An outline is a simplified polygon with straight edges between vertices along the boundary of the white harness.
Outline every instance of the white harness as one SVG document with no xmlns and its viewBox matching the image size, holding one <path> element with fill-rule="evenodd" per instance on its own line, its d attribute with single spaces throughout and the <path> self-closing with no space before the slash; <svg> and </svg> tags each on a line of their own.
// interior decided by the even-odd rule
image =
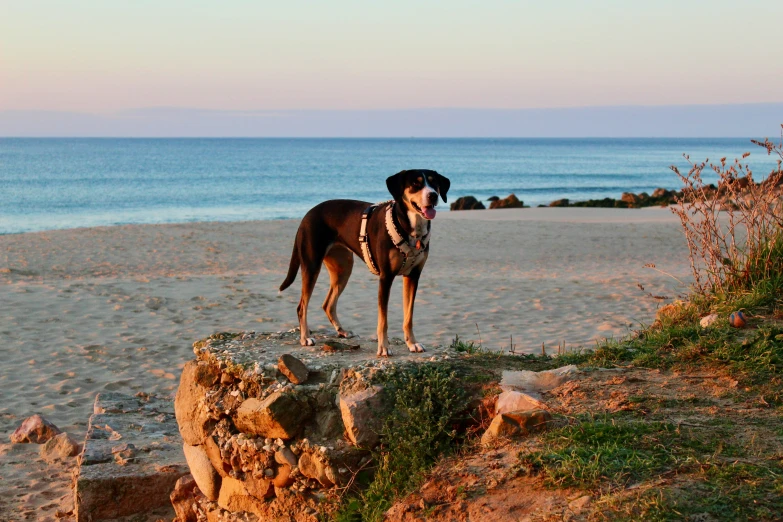
<svg viewBox="0 0 783 522">
<path fill-rule="evenodd" d="M 387 205 L 385 220 L 386 230 L 395 247 L 403 254 L 403 264 L 398 274 L 407 276 L 410 272 L 419 262 L 427 252 L 430 236 L 429 231 L 421 238 L 416 240 L 412 246 L 403 233 L 401 232 L 394 221 L 393 215 L 395 200 L 368 207 L 363 213 L 359 236 L 359 240 L 364 260 L 370 271 L 375 275 L 381 274 L 371 254 L 367 234 L 367 225 L 369 218 L 374 210 L 383 205 Z"/>
</svg>

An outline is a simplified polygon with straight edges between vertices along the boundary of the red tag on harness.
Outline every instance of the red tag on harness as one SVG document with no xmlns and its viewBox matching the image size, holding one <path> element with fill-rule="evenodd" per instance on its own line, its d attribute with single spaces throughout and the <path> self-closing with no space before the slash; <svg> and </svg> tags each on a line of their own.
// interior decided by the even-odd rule
<svg viewBox="0 0 783 522">
<path fill-rule="evenodd" d="M 421 240 L 417 240 L 416 245 L 416 249 L 419 250 L 421 249 Z"/>
</svg>

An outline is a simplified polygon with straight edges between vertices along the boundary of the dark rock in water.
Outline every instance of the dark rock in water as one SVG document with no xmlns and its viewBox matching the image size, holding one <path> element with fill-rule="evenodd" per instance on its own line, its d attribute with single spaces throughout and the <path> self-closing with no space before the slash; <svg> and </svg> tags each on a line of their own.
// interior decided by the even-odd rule
<svg viewBox="0 0 783 522">
<path fill-rule="evenodd" d="M 600 208 L 628 208 L 629 205 L 626 202 L 607 197 L 602 199 L 593 199 L 585 201 L 576 202 L 569 205 L 575 207 Z"/>
<path fill-rule="evenodd" d="M 278 370 L 284 375 L 294 384 L 303 384 L 309 377 L 309 370 L 301 360 L 289 354 L 282 354 L 278 361 Z"/>
<path fill-rule="evenodd" d="M 569 200 L 568 198 L 564 198 L 562 199 L 556 200 L 550 203 L 548 207 L 568 207 L 569 205 Z"/>
<path fill-rule="evenodd" d="M 513 208 L 523 208 L 525 204 L 514 195 L 516 194 L 510 194 L 507 198 L 494 201 L 490 204 L 490 209 Z"/>
<path fill-rule="evenodd" d="M 497 196 L 492 196 L 488 198 L 487 201 L 491 202 L 498 201 L 500 198 Z"/>
<path fill-rule="evenodd" d="M 481 210 L 485 209 L 485 206 L 473 196 L 465 196 L 459 198 L 451 204 L 450 208 L 452 211 L 461 210 Z"/>
<path fill-rule="evenodd" d="M 621 195 L 621 201 L 625 203 L 630 207 L 634 208 L 638 208 L 642 200 L 642 197 L 632 193 L 626 192 Z"/>
<path fill-rule="evenodd" d="M 657 188 L 653 192 L 651 197 L 655 199 L 673 199 L 677 192 L 661 188 Z"/>
</svg>

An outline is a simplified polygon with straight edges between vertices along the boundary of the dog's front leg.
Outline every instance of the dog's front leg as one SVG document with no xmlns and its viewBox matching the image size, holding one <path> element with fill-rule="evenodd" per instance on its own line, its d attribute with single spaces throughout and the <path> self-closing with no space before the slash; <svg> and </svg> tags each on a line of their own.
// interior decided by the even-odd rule
<svg viewBox="0 0 783 522">
<path fill-rule="evenodd" d="M 377 329 L 378 345 L 377 356 L 387 357 L 392 355 L 389 345 L 387 332 L 388 330 L 387 319 L 388 303 L 393 280 L 393 276 L 386 276 L 382 274 L 379 281 L 378 300 L 378 318 Z"/>
<path fill-rule="evenodd" d="M 413 330 L 413 316 L 414 304 L 421 270 L 419 266 L 415 266 L 409 275 L 403 277 L 403 309 L 404 313 L 403 330 L 405 342 L 410 352 L 424 352 L 425 350 L 423 345 L 417 342 Z"/>
</svg>

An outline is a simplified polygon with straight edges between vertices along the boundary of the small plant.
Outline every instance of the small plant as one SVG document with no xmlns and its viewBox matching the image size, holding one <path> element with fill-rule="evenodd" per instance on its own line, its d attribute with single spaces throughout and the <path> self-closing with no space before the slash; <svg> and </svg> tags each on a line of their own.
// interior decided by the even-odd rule
<svg viewBox="0 0 783 522">
<path fill-rule="evenodd" d="M 687 239 L 695 291 L 701 296 L 709 296 L 724 300 L 754 291 L 758 284 L 772 281 L 777 290 L 783 286 L 783 235 L 780 230 L 783 225 L 783 206 L 781 202 L 783 138 L 778 146 L 768 140 L 752 142 L 781 157 L 776 168 L 760 183 L 756 182 L 748 165 L 742 163 L 751 153 L 728 164 L 725 157 L 715 164 L 708 162 L 694 163 L 685 155 L 692 168 L 685 175 L 675 166 L 671 167 L 685 185 L 677 206 L 671 210 L 679 217 Z M 702 173 L 709 168 L 719 176 L 718 186 L 704 184 Z"/>
<path fill-rule="evenodd" d="M 377 466 L 372 482 L 359 498 L 352 498 L 336 516 L 337 521 L 366 522 L 380 521 L 395 499 L 403 496 L 419 485 L 425 471 L 433 465 L 438 457 L 452 449 L 458 434 L 452 427 L 452 421 L 457 413 L 465 409 L 467 398 L 454 373 L 433 365 L 423 365 L 419 367 L 393 371 L 383 378 L 384 389 L 394 402 L 391 412 L 381 431 L 381 448 L 375 451 L 373 456 Z"/>
<path fill-rule="evenodd" d="M 457 334 L 449 347 L 460 353 L 475 354 L 483 352 L 482 344 L 471 341 L 464 341 L 459 338 Z"/>
</svg>

